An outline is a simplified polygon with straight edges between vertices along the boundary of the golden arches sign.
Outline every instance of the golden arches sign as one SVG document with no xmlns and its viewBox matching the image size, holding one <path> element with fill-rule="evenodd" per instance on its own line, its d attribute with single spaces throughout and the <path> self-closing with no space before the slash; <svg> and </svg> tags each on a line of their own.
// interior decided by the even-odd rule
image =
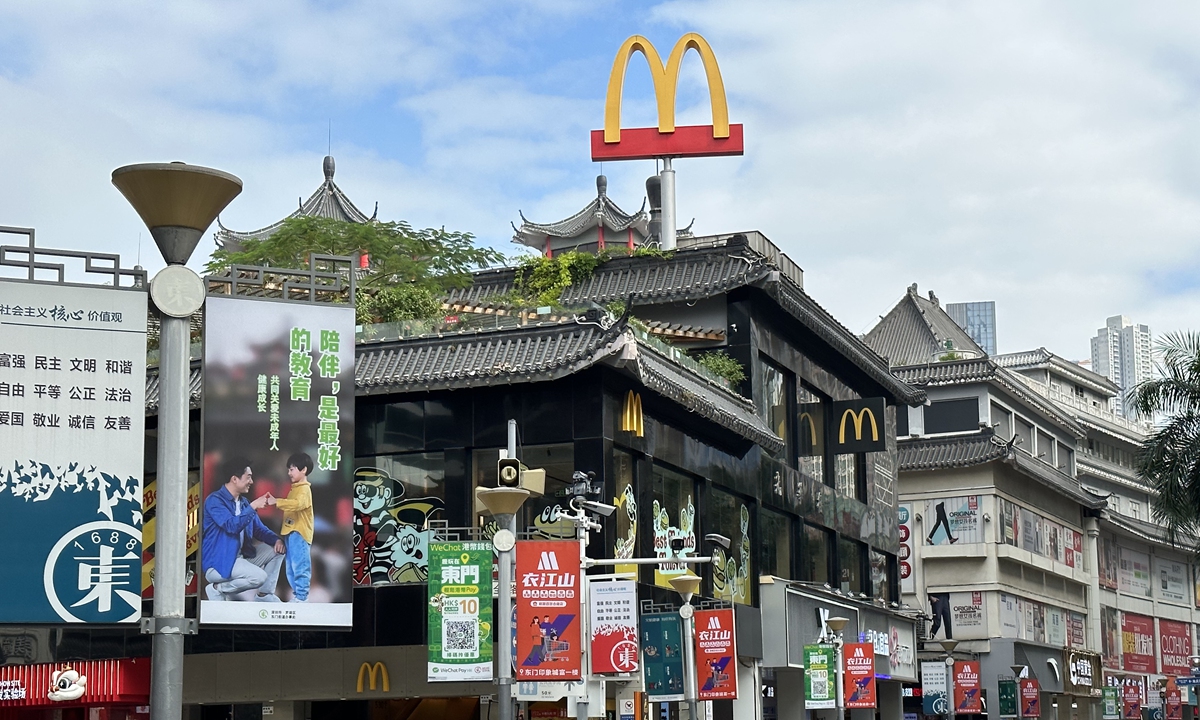
<svg viewBox="0 0 1200 720">
<path fill-rule="evenodd" d="M 848 417 L 852 419 L 854 430 L 854 440 L 863 440 L 864 419 L 870 419 L 871 441 L 879 441 L 879 433 L 875 415 L 869 407 L 865 407 L 858 411 L 848 408 L 842 414 L 839 427 L 839 444 L 844 444 L 846 440 L 845 436 Z"/>
<path fill-rule="evenodd" d="M 374 663 L 365 662 L 360 666 L 357 677 L 356 687 L 356 691 L 361 694 L 364 690 L 364 678 L 368 681 L 367 686 L 371 692 L 376 690 L 377 679 L 381 679 L 382 683 L 381 687 L 384 692 L 390 692 L 390 680 L 387 668 L 383 662 L 378 661 Z"/>
<path fill-rule="evenodd" d="M 627 432 L 631 432 L 637 437 L 644 437 L 644 422 L 640 395 L 630 390 L 626 396 L 621 417 L 620 430 Z"/>
</svg>

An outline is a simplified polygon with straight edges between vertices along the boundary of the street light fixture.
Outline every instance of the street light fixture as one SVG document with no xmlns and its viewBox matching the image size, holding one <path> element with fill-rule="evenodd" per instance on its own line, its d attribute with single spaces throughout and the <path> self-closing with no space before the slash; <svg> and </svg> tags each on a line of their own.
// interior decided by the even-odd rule
<svg viewBox="0 0 1200 720">
<path fill-rule="evenodd" d="M 493 544 L 499 555 L 498 579 L 499 583 L 498 597 L 497 650 L 499 697 L 499 720 L 513 720 L 512 677 L 513 668 L 511 639 L 513 630 L 511 585 L 513 580 L 513 564 L 516 535 L 516 515 L 525 501 L 531 496 L 529 490 L 517 487 L 478 488 L 475 495 L 493 517 L 499 528 L 493 537 Z"/>
<path fill-rule="evenodd" d="M 145 222 L 167 265 L 151 281 L 150 295 L 161 316 L 160 337 L 156 536 L 153 618 L 143 618 L 142 631 L 153 634 L 150 709 L 155 720 L 182 720 L 184 634 L 195 633 L 195 621 L 185 618 L 187 503 L 187 468 L 190 346 L 188 318 L 204 304 L 205 292 L 203 281 L 185 265 L 199 241 L 218 214 L 240 193 L 243 185 L 237 177 L 217 170 L 180 163 L 126 165 L 113 171 L 111 180 Z"/>
</svg>

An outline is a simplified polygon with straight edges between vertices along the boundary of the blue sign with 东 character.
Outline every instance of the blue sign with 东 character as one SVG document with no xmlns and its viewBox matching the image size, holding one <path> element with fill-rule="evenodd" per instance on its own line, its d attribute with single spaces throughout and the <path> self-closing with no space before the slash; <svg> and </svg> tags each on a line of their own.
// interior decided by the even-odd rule
<svg viewBox="0 0 1200 720">
<path fill-rule="evenodd" d="M 0 623 L 136 623 L 141 613 L 142 518 L 147 300 L 143 290 L 0 281 L 0 437 L 0 577 L 4 577 L 4 592 L 0 594 Z"/>
</svg>

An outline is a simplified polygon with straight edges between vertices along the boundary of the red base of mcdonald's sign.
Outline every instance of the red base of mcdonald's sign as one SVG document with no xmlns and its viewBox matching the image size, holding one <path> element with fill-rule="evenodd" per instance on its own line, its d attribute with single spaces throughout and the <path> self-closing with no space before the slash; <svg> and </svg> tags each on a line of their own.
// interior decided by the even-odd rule
<svg viewBox="0 0 1200 720">
<path fill-rule="evenodd" d="M 616 143 L 604 143 L 604 130 L 595 130 L 591 132 L 592 161 L 648 159 L 662 157 L 690 157 L 739 156 L 744 154 L 743 129 L 742 124 L 731 124 L 729 138 L 713 138 L 713 125 L 699 126 L 677 126 L 673 133 L 660 133 L 657 127 L 621 129 L 621 140 Z"/>
</svg>

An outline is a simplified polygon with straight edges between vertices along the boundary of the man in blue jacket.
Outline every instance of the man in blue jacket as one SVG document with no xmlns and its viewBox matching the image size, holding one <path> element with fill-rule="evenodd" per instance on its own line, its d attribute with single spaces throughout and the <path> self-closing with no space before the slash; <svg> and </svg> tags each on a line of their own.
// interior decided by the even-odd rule
<svg viewBox="0 0 1200 720">
<path fill-rule="evenodd" d="M 280 602 L 275 592 L 285 550 L 282 540 L 261 522 L 256 511 L 267 504 L 267 494 L 251 501 L 244 499 L 253 483 L 252 469 L 244 459 L 237 459 L 224 465 L 223 475 L 227 482 L 205 498 L 201 555 L 207 600 L 223 601 L 233 599 L 242 592 L 255 589 L 257 601 Z"/>
</svg>

